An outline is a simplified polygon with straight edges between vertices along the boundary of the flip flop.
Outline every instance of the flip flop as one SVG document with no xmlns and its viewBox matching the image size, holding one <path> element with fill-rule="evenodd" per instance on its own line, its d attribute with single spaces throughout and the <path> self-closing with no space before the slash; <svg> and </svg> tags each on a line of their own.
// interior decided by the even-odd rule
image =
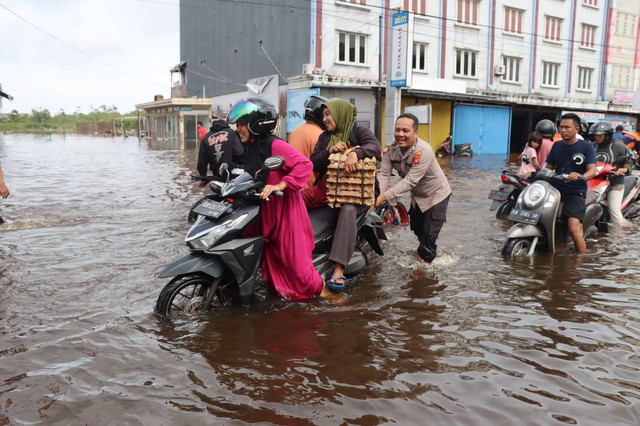
<svg viewBox="0 0 640 426">
<path fill-rule="evenodd" d="M 338 276 L 331 275 L 331 279 L 326 282 L 328 288 L 333 291 L 339 291 L 343 289 L 346 282 L 346 278 L 344 275 Z M 341 279 L 345 281 L 341 283 L 336 282 L 336 281 Z"/>
</svg>

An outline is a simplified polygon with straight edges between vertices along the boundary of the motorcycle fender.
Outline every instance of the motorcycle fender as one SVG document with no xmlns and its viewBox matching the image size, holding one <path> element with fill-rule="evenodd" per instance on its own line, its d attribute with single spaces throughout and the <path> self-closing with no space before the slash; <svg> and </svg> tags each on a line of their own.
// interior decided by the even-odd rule
<svg viewBox="0 0 640 426">
<path fill-rule="evenodd" d="M 214 278 L 216 278 L 222 275 L 224 268 L 222 262 L 218 259 L 214 257 L 201 254 L 191 253 L 175 261 L 169 265 L 160 273 L 159 278 L 163 278 L 183 275 L 197 272 L 201 272 Z"/>
<path fill-rule="evenodd" d="M 383 250 L 382 250 L 378 240 L 378 236 L 377 232 L 382 232 L 384 236 L 384 239 L 386 239 L 386 235 L 384 235 L 384 232 L 381 228 L 379 231 L 374 229 L 372 226 L 367 225 L 363 225 L 359 232 L 360 236 L 366 241 L 376 253 L 380 255 L 384 255 Z"/>
<path fill-rule="evenodd" d="M 545 236 L 540 228 L 534 225 L 521 223 L 516 223 L 507 231 L 506 236 L 507 239 L 516 238 L 521 238 L 534 237 L 536 236 L 541 237 Z"/>
<path fill-rule="evenodd" d="M 217 246 L 208 249 L 206 253 L 210 253 L 220 258 L 223 263 L 232 271 L 237 281 L 240 284 L 241 296 L 245 288 L 252 287 L 251 282 L 260 263 L 264 238 L 260 236 L 246 238 L 238 238 Z M 252 288 L 246 292 L 253 292 Z"/>
</svg>

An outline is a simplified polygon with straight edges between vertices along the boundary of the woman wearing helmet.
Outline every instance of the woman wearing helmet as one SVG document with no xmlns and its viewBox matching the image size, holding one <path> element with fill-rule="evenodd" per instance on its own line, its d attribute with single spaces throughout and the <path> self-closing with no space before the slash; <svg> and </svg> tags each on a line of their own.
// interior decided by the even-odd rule
<svg viewBox="0 0 640 426">
<path fill-rule="evenodd" d="M 358 161 L 365 158 L 379 157 L 381 153 L 380 143 L 369 129 L 356 123 L 357 108 L 346 100 L 333 98 L 322 104 L 323 118 L 326 129 L 320 136 L 311 158 L 315 172 L 323 176 L 328 167 L 330 154 L 344 151 L 348 152 L 345 168 L 349 172 L 357 170 Z M 343 288 L 346 279 L 344 275 L 345 268 L 352 256 L 355 246 L 357 234 L 356 216 L 358 209 L 355 205 L 344 204 L 339 209 L 338 220 L 330 253 L 329 259 L 335 263 L 331 278 L 327 284 L 332 290 L 339 290 Z M 317 191 L 326 204 L 326 186 L 317 185 L 312 188 L 324 188 Z"/>
<path fill-rule="evenodd" d="M 312 165 L 310 161 L 284 141 L 271 134 L 277 123 L 277 115 L 274 105 L 264 97 L 250 97 L 236 102 L 229 112 L 227 119 L 229 124 L 235 124 L 241 141 L 245 146 L 246 163 L 245 171 L 253 175 L 260 170 L 265 159 L 271 156 L 282 156 L 285 161 L 283 168 L 276 171 L 262 171 L 255 179 L 266 183 L 260 195 L 262 199 L 261 208 L 261 232 L 265 239 L 262 261 L 263 275 L 269 289 L 281 297 L 289 299 L 302 299 L 318 296 L 327 297 L 332 295 L 323 280 L 313 266 L 312 253 L 314 246 L 314 236 L 309 217 L 301 195 L 300 190 L 308 180 L 312 170 Z M 274 191 L 282 191 L 285 195 L 265 201 Z"/>
<path fill-rule="evenodd" d="M 540 167 L 544 167 L 548 153 L 550 152 L 553 145 L 553 140 L 554 136 L 557 132 L 557 129 L 555 125 L 552 121 L 547 119 L 543 119 L 536 124 L 535 131 L 540 133 L 542 136 L 542 141 L 540 146 L 537 152 L 538 157 L 537 159 Z"/>
<path fill-rule="evenodd" d="M 325 129 L 322 119 L 322 103 L 329 99 L 319 96 L 312 96 L 305 102 L 304 109 L 304 118 L 306 122 L 298 127 L 289 135 L 288 142 L 292 146 L 306 157 L 310 158 L 320 135 Z M 312 173 L 311 177 L 303 188 L 303 191 L 313 185 L 317 176 L 316 173 Z"/>
<path fill-rule="evenodd" d="M 616 166 L 616 176 L 610 179 L 610 188 L 607 197 L 609 208 L 610 222 L 614 224 L 623 225 L 627 222 L 623 216 L 621 210 L 621 206 L 624 190 L 624 179 L 623 175 L 628 175 L 633 162 L 633 157 L 630 151 L 621 140 L 612 138 L 614 131 L 612 126 L 609 122 L 603 121 L 592 125 L 589 131 L 589 136 L 595 141 L 594 146 L 596 153 L 596 160 L 607 163 L 612 164 Z"/>
</svg>

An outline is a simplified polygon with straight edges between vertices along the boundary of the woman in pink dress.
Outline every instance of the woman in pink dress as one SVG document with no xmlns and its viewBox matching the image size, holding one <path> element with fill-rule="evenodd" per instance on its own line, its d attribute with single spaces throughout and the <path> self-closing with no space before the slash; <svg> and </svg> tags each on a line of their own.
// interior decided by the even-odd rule
<svg viewBox="0 0 640 426">
<path fill-rule="evenodd" d="M 261 194 L 261 232 L 265 239 L 262 256 L 263 275 L 269 289 L 281 297 L 289 299 L 303 299 L 319 296 L 327 298 L 332 296 L 324 281 L 314 267 L 312 260 L 312 252 L 314 248 L 314 236 L 310 221 L 300 190 L 307 183 L 312 171 L 312 162 L 284 141 L 271 134 L 277 122 L 277 116 L 274 105 L 265 98 L 251 97 L 239 101 L 230 109 L 227 121 L 231 124 L 236 124 L 238 134 L 245 147 L 245 171 L 253 176 L 262 166 L 265 159 L 271 156 L 280 156 L 284 158 L 284 165 L 280 170 L 274 171 L 265 170 L 259 173 L 257 179 L 266 183 Z M 283 191 L 283 197 L 272 196 L 273 191 Z"/>
</svg>

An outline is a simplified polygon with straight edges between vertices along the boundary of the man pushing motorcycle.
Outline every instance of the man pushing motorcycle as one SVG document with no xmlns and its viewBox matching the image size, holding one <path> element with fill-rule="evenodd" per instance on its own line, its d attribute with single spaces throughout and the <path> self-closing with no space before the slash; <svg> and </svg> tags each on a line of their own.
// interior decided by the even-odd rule
<svg viewBox="0 0 640 426">
<path fill-rule="evenodd" d="M 546 160 L 546 168 L 553 170 L 559 174 L 568 173 L 568 182 L 559 181 L 553 184 L 560 192 L 563 203 L 562 215 L 567 217 L 568 229 L 570 235 L 578 252 L 586 252 L 586 244 L 580 228 L 581 222 L 585 215 L 587 186 L 586 181 L 596 176 L 596 157 L 594 147 L 587 141 L 577 138 L 581 122 L 579 117 L 573 113 L 568 113 L 562 116 L 559 128 L 563 143 L 555 143 L 552 148 Z"/>
</svg>

